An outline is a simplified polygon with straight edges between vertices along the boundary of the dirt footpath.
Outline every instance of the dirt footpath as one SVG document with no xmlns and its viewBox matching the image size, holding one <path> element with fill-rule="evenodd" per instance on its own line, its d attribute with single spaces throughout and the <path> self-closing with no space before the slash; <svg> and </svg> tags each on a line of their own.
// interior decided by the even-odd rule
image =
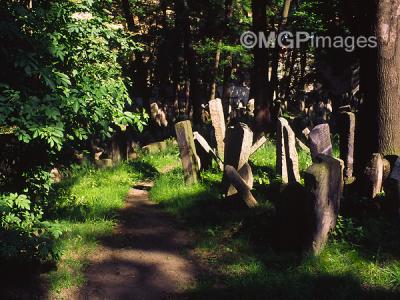
<svg viewBox="0 0 400 300">
<path fill-rule="evenodd" d="M 155 204 L 149 201 L 148 192 L 152 185 L 151 183 L 142 183 L 131 189 L 128 195 L 126 206 L 120 213 L 119 225 L 112 235 L 103 239 L 86 271 L 87 284 L 79 291 L 78 299 L 172 299 L 177 297 L 185 288 L 189 287 L 195 283 L 197 273 L 194 261 L 187 256 L 190 245 L 190 238 L 180 225 Z"/>
</svg>

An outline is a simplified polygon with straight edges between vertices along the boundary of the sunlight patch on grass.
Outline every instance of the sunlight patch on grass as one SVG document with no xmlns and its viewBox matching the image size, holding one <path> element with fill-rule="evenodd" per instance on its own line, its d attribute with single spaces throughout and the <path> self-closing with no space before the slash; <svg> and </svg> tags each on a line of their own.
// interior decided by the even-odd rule
<svg viewBox="0 0 400 300">
<path fill-rule="evenodd" d="M 177 215 L 183 214 L 188 209 L 193 206 L 194 202 L 204 199 L 205 200 L 215 196 L 208 186 L 201 183 L 189 186 L 185 185 L 183 176 L 183 172 L 181 168 L 178 168 L 170 172 L 160 175 L 150 193 L 150 197 L 154 202 L 162 204 L 168 212 Z"/>
</svg>

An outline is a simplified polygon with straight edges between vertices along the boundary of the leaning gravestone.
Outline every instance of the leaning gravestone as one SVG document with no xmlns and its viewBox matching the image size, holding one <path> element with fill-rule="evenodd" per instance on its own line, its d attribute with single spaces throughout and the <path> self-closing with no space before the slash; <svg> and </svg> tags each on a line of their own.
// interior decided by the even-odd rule
<svg viewBox="0 0 400 300">
<path fill-rule="evenodd" d="M 374 153 L 372 156 L 372 158 L 367 165 L 364 171 L 364 196 L 371 198 L 375 198 L 382 190 L 384 165 L 383 158 L 382 154 Z"/>
<path fill-rule="evenodd" d="M 204 161 L 208 162 L 205 164 L 202 162 L 201 164 L 201 168 L 204 168 L 210 164 L 210 168 L 211 167 L 211 163 L 210 159 L 213 158 L 220 166 L 222 172 L 223 170 L 223 164 L 221 160 L 217 154 L 214 151 L 205 139 L 199 132 L 193 132 L 193 136 L 195 141 L 196 149 L 197 150 L 198 149 L 201 151 L 197 151 L 200 157 L 201 161 Z M 202 154 L 200 153 L 203 152 Z"/>
<path fill-rule="evenodd" d="M 224 165 L 229 165 L 233 167 L 238 171 L 247 163 L 250 155 L 253 139 L 253 133 L 247 125 L 243 123 L 239 123 L 234 126 L 228 127 L 226 134 L 225 142 Z M 223 186 L 225 193 L 229 190 L 230 185 L 224 173 L 223 180 Z"/>
<path fill-rule="evenodd" d="M 278 118 L 277 138 L 276 157 L 277 174 L 281 176 L 283 182 L 285 183 L 300 182 L 300 177 L 298 163 L 298 155 L 296 149 L 296 139 L 295 134 L 289 125 L 287 120 L 283 118 Z"/>
<path fill-rule="evenodd" d="M 385 181 L 384 186 L 385 194 L 389 210 L 394 213 L 398 215 L 400 215 L 400 157 L 398 157 L 387 180 Z"/>
<path fill-rule="evenodd" d="M 321 124 L 316 126 L 311 130 L 311 131 L 309 135 L 309 144 L 313 161 L 316 157 L 317 155 L 322 154 L 330 156 L 333 156 L 333 153 L 330 133 L 330 129 L 328 124 Z"/>
<path fill-rule="evenodd" d="M 252 208 L 257 206 L 258 204 L 256 200 L 253 196 L 251 192 L 252 187 L 248 185 L 241 174 L 239 174 L 235 168 L 229 165 L 225 165 L 225 173 L 228 179 L 234 187 L 237 192 L 249 208 Z M 249 167 L 247 163 L 244 167 L 245 168 L 247 169 L 246 165 Z M 251 173 L 251 168 L 250 171 Z"/>
<path fill-rule="evenodd" d="M 319 254 L 326 243 L 329 231 L 335 227 L 340 205 L 340 200 L 342 196 L 343 186 L 343 169 L 344 165 L 342 161 L 326 155 L 318 155 L 315 159 L 314 164 L 307 169 L 305 173 L 305 188 L 307 192 L 307 206 L 309 219 L 308 223 L 309 235 L 306 242 L 306 251 L 310 251 L 314 254 Z"/>
<path fill-rule="evenodd" d="M 192 128 L 190 121 L 183 121 L 176 124 L 175 127 L 177 139 L 184 173 L 184 176 L 186 184 L 192 184 L 197 183 L 198 179 L 198 175 L 199 169 L 198 159 L 194 142 Z"/>
<path fill-rule="evenodd" d="M 254 178 L 251 167 L 247 162 L 242 168 L 237 171 L 237 172 L 249 188 L 252 189 L 253 187 L 254 182 Z M 227 192 L 226 196 L 232 196 L 237 194 L 238 192 L 234 185 L 230 185 L 230 186 Z"/>
<path fill-rule="evenodd" d="M 343 112 L 339 114 L 339 123 L 338 121 L 340 140 L 340 158 L 344 161 L 345 165 L 345 169 L 344 174 L 346 178 L 351 178 L 353 175 L 354 150 L 355 125 L 355 114 L 351 112 Z"/>
<path fill-rule="evenodd" d="M 224 154 L 224 150 L 225 144 L 224 145 L 225 133 L 226 129 L 223 108 L 221 100 L 222 99 L 217 99 L 219 98 L 209 101 L 209 108 L 213 127 L 214 127 L 215 134 L 217 145 L 218 153 L 220 156 Z"/>
</svg>

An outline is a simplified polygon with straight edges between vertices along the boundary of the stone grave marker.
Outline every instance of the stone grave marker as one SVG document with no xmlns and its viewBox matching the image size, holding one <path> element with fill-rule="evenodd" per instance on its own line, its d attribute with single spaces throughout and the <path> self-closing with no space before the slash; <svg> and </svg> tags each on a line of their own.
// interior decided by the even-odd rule
<svg viewBox="0 0 400 300">
<path fill-rule="evenodd" d="M 298 163 L 298 155 L 296 149 L 296 139 L 295 134 L 289 125 L 288 121 L 283 118 L 278 119 L 277 137 L 276 158 L 277 174 L 281 176 L 283 182 L 286 183 L 300 181 L 300 177 Z"/>
<path fill-rule="evenodd" d="M 214 127 L 216 141 L 217 143 L 217 147 L 218 153 L 220 156 L 224 154 L 224 149 L 225 145 L 224 141 L 225 137 L 225 132 L 226 130 L 224 114 L 221 99 L 217 98 L 218 99 L 210 100 L 209 103 L 209 108 L 213 127 Z"/>
<path fill-rule="evenodd" d="M 351 112 L 343 112 L 339 114 L 338 124 L 339 128 L 340 142 L 340 157 L 344 162 L 345 166 L 344 175 L 347 178 L 351 178 L 353 175 L 354 153 L 355 124 L 355 114 Z"/>
<path fill-rule="evenodd" d="M 326 155 L 318 155 L 315 159 L 313 165 L 308 168 L 305 173 L 305 187 L 307 194 L 307 206 L 309 219 L 309 235 L 305 244 L 307 253 L 310 251 L 314 254 L 319 254 L 325 245 L 328 238 L 328 233 L 336 224 L 343 188 L 343 172 L 344 164 L 342 161 Z"/>
<path fill-rule="evenodd" d="M 182 121 L 177 123 L 176 123 L 175 127 L 177 139 L 184 173 L 184 176 L 186 184 L 193 184 L 198 182 L 198 178 L 199 166 L 198 159 L 194 142 L 192 128 L 190 121 Z"/>
<path fill-rule="evenodd" d="M 320 154 L 324 154 L 329 156 L 333 156 L 333 150 L 332 146 L 330 133 L 330 129 L 328 124 L 321 124 L 316 126 L 311 130 L 311 131 L 309 135 L 309 144 L 313 161 L 316 157 L 316 156 Z"/>
<path fill-rule="evenodd" d="M 378 153 L 374 153 L 371 159 L 367 165 L 364 171 L 364 196 L 370 198 L 374 198 L 382 191 L 384 163 L 382 154 Z"/>
</svg>

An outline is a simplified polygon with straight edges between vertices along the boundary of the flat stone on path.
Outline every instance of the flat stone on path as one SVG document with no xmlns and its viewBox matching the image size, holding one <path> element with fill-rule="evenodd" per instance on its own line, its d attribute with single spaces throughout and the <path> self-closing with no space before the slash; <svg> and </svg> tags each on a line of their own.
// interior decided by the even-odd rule
<svg viewBox="0 0 400 300">
<path fill-rule="evenodd" d="M 120 224 L 111 236 L 103 238 L 100 245 L 92 257 L 85 273 L 87 283 L 79 292 L 77 299 L 167 299 L 171 299 L 196 282 L 196 269 L 195 264 L 185 252 L 190 249 L 190 238 L 176 221 L 155 204 L 149 201 L 147 189 L 151 188 L 151 184 L 145 183 L 139 188 L 131 189 L 128 195 L 126 207 L 120 213 Z"/>
</svg>

